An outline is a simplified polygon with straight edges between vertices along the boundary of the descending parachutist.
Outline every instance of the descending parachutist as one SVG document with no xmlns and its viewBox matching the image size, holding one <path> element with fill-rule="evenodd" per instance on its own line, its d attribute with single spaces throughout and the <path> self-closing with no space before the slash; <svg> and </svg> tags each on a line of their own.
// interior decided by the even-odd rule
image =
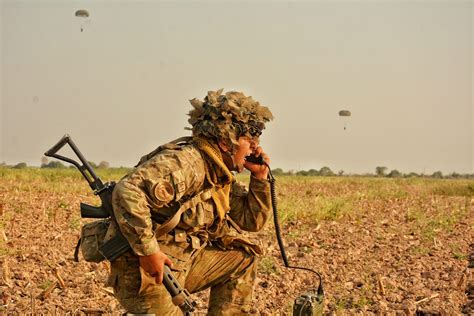
<svg viewBox="0 0 474 316">
<path fill-rule="evenodd" d="M 84 27 L 89 21 L 89 12 L 86 10 L 78 10 L 75 12 L 75 16 L 79 19 L 79 21 L 81 32 L 83 32 Z"/>
<path fill-rule="evenodd" d="M 347 122 L 346 123 L 346 118 L 351 116 L 351 112 L 347 110 L 342 110 L 340 111 L 339 112 L 339 116 L 342 117 L 343 117 L 344 125 L 344 130 L 346 130 L 346 126 Z"/>
</svg>

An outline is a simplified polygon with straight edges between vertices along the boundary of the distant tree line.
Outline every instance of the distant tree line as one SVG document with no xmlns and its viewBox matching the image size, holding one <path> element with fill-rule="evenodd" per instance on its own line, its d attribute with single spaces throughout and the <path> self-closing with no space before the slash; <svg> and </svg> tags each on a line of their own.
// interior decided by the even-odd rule
<svg viewBox="0 0 474 316">
<path fill-rule="evenodd" d="M 441 179 L 446 178 L 466 178 L 470 179 L 474 178 L 474 174 L 461 174 L 454 172 L 447 174 L 443 175 L 442 171 L 437 171 L 431 174 L 425 174 L 421 173 L 421 174 L 415 172 L 403 173 L 395 169 L 388 172 L 388 168 L 383 166 L 378 166 L 375 170 L 375 176 L 381 177 L 398 178 L 425 177 Z"/>
<path fill-rule="evenodd" d="M 65 164 L 58 160 L 54 160 L 50 161 L 45 157 L 41 158 L 41 163 L 40 167 L 43 168 L 51 168 L 62 169 L 67 168 Z M 89 163 L 93 169 L 106 169 L 110 168 L 110 164 L 106 161 L 102 161 L 98 164 L 95 163 L 91 161 L 89 161 Z M 2 162 L 1 164 L 0 162 L 0 167 L 4 167 L 16 169 L 23 169 L 28 167 L 26 163 L 25 162 L 21 162 L 14 165 L 8 165 L 4 162 Z M 75 166 L 69 164 L 69 168 L 75 168 Z"/>
<path fill-rule="evenodd" d="M 325 166 L 318 170 L 314 169 L 294 171 L 295 170 L 285 171 L 281 168 L 272 169 L 272 174 L 275 176 L 288 176 L 290 175 L 305 176 L 359 176 L 376 177 L 399 178 L 407 178 L 420 177 L 442 179 L 452 179 L 461 178 L 474 179 L 474 174 L 461 174 L 454 172 L 448 174 L 444 174 L 440 171 L 437 171 L 431 174 L 420 174 L 415 172 L 403 173 L 396 169 L 390 170 L 384 166 L 376 166 L 374 175 L 370 173 L 360 174 L 346 174 L 342 169 L 337 172 L 333 172 L 329 167 Z M 67 168 L 61 161 L 55 160 L 49 161 L 45 156 L 41 160 L 41 168 L 55 168 L 59 169 L 63 168 Z M 89 163 L 94 169 L 107 169 L 111 167 L 108 161 L 101 161 L 98 165 L 90 160 Z M 4 167 L 18 169 L 28 168 L 26 162 L 21 162 L 14 165 L 8 165 L 4 162 L 0 163 L 0 167 Z M 75 168 L 72 164 L 68 168 Z"/>
<path fill-rule="evenodd" d="M 48 159 L 44 156 L 41 161 L 41 168 L 66 168 L 66 167 L 61 161 L 57 160 L 55 160 L 48 162 Z M 95 163 L 91 161 L 87 161 L 92 168 L 97 169 L 106 169 L 110 168 L 110 164 L 106 161 L 102 161 L 98 164 Z M 76 168 L 72 165 L 70 165 L 69 168 Z"/>
<path fill-rule="evenodd" d="M 351 174 L 347 176 L 359 176 L 376 177 L 399 178 L 404 178 L 421 177 L 442 179 L 463 178 L 474 179 L 474 174 L 461 174 L 454 172 L 444 175 L 441 171 L 437 171 L 432 174 L 420 174 L 415 172 L 403 173 L 395 169 L 388 171 L 388 168 L 383 166 L 379 166 L 375 168 L 375 174 L 368 173 L 362 174 Z M 285 171 L 280 168 L 272 169 L 272 174 L 276 176 L 294 175 L 303 176 L 346 176 L 345 172 L 341 170 L 336 173 L 332 171 L 329 167 L 325 166 L 318 170 L 314 169 L 294 171 L 293 170 Z"/>
</svg>

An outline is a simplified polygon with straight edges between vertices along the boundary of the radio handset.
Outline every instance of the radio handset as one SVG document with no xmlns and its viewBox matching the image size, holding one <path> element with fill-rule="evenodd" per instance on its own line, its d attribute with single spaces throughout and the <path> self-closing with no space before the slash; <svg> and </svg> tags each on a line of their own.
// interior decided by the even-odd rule
<svg viewBox="0 0 474 316">
<path fill-rule="evenodd" d="M 263 158 L 262 156 L 258 156 L 250 155 L 244 158 L 248 162 L 261 165 L 265 165 L 266 163 Z"/>
</svg>

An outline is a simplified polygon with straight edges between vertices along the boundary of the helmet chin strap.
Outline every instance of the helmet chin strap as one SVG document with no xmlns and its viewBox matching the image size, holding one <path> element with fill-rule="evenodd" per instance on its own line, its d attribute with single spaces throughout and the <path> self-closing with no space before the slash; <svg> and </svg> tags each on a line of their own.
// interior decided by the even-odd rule
<svg viewBox="0 0 474 316">
<path fill-rule="evenodd" d="M 243 165 L 239 165 L 236 163 L 234 155 L 232 155 L 230 151 L 222 151 L 222 154 L 224 162 L 231 171 L 235 171 L 239 172 L 239 173 L 243 171 L 244 166 Z"/>
</svg>

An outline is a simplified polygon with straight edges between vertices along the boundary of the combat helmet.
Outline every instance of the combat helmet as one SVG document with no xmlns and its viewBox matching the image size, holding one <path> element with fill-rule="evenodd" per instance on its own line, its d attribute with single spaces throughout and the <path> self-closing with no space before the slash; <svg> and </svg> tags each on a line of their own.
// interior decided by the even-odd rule
<svg viewBox="0 0 474 316">
<path fill-rule="evenodd" d="M 273 115 L 267 107 L 252 99 L 252 96 L 247 97 L 241 92 L 232 91 L 222 94 L 223 89 L 216 91 L 209 91 L 203 102 L 195 98 L 189 101 L 194 108 L 188 114 L 190 117 L 188 121 L 193 127 L 187 129 L 192 131 L 193 136 L 199 136 L 218 141 L 223 141 L 228 144 L 233 151 L 238 143 L 239 136 L 247 136 L 251 138 L 260 136 L 265 127 L 265 123 L 273 119 Z"/>
</svg>

